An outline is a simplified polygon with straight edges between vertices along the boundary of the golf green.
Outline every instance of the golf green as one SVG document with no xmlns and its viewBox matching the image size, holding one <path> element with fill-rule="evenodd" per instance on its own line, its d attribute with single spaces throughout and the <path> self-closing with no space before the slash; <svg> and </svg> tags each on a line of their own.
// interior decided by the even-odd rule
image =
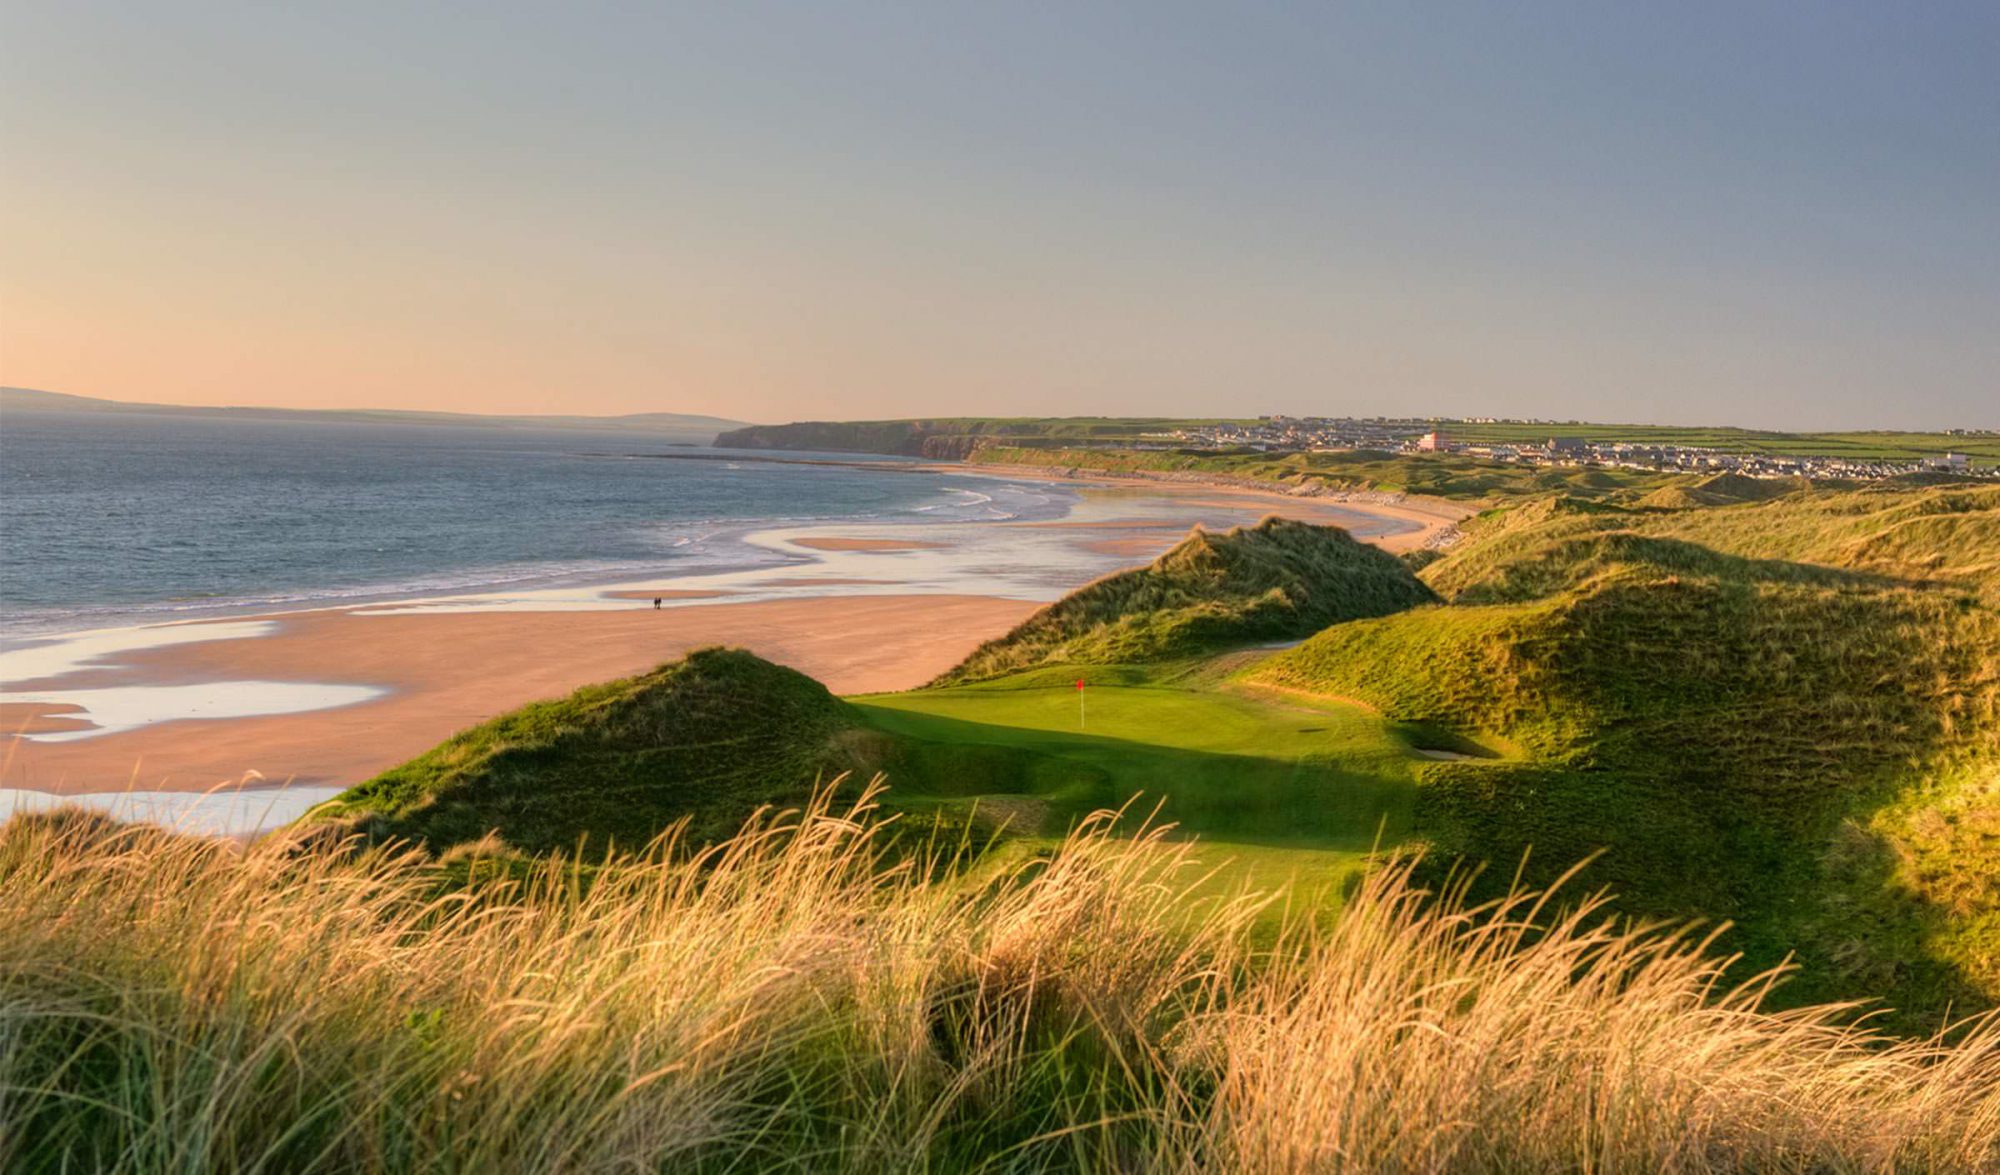
<svg viewBox="0 0 2000 1175">
<path fill-rule="evenodd" d="M 851 698 L 868 725 L 895 738 L 896 756 L 886 765 L 895 803 L 918 810 L 934 805 L 971 806 L 1003 819 L 1016 834 L 1056 836 L 1093 810 L 1121 805 L 1137 793 L 1140 815 L 1160 805 L 1158 818 L 1201 840 L 1203 862 L 1223 866 L 1214 885 L 1298 886 L 1294 899 L 1333 896 L 1373 848 L 1392 846 L 1409 834 L 1417 763 L 1421 761 L 1388 722 L 1363 708 L 1220 684 L 1196 686 L 1091 684 L 1081 689 L 1041 673 L 971 686 Z"/>
</svg>

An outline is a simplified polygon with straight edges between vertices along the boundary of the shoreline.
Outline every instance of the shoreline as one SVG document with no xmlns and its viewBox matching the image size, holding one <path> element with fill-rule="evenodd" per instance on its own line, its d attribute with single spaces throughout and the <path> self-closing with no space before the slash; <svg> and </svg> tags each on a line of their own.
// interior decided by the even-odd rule
<svg viewBox="0 0 2000 1175">
<path fill-rule="evenodd" d="M 885 456 L 873 459 L 861 454 L 851 458 L 786 456 L 783 449 L 765 452 L 732 450 L 725 453 L 670 453 L 633 455 L 666 460 L 758 462 L 852 468 L 894 472 L 938 472 L 1064 485 L 1086 485 L 1167 487 L 1260 496 L 1289 503 L 1312 502 L 1359 508 L 1354 512 L 1390 517 L 1417 524 L 1423 531 L 1418 537 L 1392 544 L 1393 536 L 1377 543 L 1395 554 L 1433 544 L 1438 536 L 1449 532 L 1458 522 L 1479 512 L 1479 507 L 1429 495 L 1377 490 L 1318 490 L 1304 494 L 1256 479 L 1190 471 L 1056 469 L 1044 466 Z"/>
<path fill-rule="evenodd" d="M 923 472 L 1055 486 L 1118 489 L 1187 502 L 1208 495 L 1231 500 L 1260 500 L 1301 512 L 1309 520 L 1348 526 L 1358 537 L 1398 554 L 1432 544 L 1477 509 L 1444 499 L 1369 491 L 1298 494 L 1277 487 L 1198 474 L 1088 471 L 1071 474 L 1039 466 L 983 465 L 954 461 L 844 459 L 732 454 L 634 454 L 664 460 L 748 461 L 902 472 Z M 729 593 L 710 590 L 706 581 L 728 582 L 750 571 L 778 571 L 777 567 L 705 567 L 680 571 L 666 565 L 621 576 L 533 576 L 513 581 L 470 582 L 458 587 L 362 587 L 349 596 L 220 602 L 211 606 L 189 601 L 171 611 L 149 611 L 174 600 L 132 604 L 132 611 L 74 618 L 81 626 L 0 630 L 0 661 L 16 650 L 90 634 L 169 626 L 277 618 L 337 610 L 394 609 L 445 600 L 508 596 L 523 599 L 600 593 L 606 598 L 697 598 Z M 877 536 L 855 540 L 837 537 L 795 544 L 789 569 L 803 579 L 812 577 L 825 553 L 858 550 L 907 550 L 933 547 L 930 542 Z M 932 529 L 925 522 L 821 521 L 779 526 L 748 520 L 719 532 L 754 547 L 762 535 L 808 531 Z M 1371 535 L 1343 518 L 1310 518 L 1326 510 L 1408 524 L 1411 531 Z M 981 520 L 979 526 L 1066 527 L 1073 524 L 1065 518 Z M 1131 520 L 1087 524 L 1108 529 L 1139 529 L 1149 524 Z M 1105 550 L 1135 556 L 1141 552 L 1138 542 L 1121 540 Z M 661 591 L 645 585 L 673 584 Z"/>
<path fill-rule="evenodd" d="M 590 613 L 530 612 L 375 615 L 349 609 L 284 616 L 272 633 L 134 651 L 112 665 L 72 675 L 151 686 L 164 682 L 362 682 L 385 692 L 357 703 L 291 713 L 170 721 L 64 741 L 14 738 L 0 770 L 0 788 L 71 795 L 130 790 L 197 792 L 260 785 L 350 786 L 427 750 L 459 730 L 541 699 L 562 696 L 584 685 L 643 673 L 705 645 L 733 644 L 816 677 L 837 693 L 885 692 L 918 686 L 954 664 L 985 635 L 1011 626 L 1040 606 L 1037 602 L 970 596 L 872 596 L 741 603 L 721 602 L 657 612 L 649 607 Z M 22 717 L 8 716 L 10 736 Z"/>
<path fill-rule="evenodd" d="M 1439 536 L 1452 532 L 1457 523 L 1479 512 L 1476 507 L 1437 497 L 1385 491 L 1332 491 L 1297 493 L 1249 479 L 1202 473 L 1142 470 L 1128 471 L 1077 470 L 1057 473 L 1048 467 L 952 462 L 929 467 L 966 474 L 1039 481 L 1051 484 L 1119 486 L 1129 488 L 1137 484 L 1153 488 L 1174 488 L 1257 497 L 1295 505 L 1311 503 L 1345 509 L 1354 513 L 1393 518 L 1415 524 L 1420 529 L 1414 534 L 1384 536 L 1371 540 L 1395 554 L 1436 544 Z"/>
<path fill-rule="evenodd" d="M 856 521 L 747 532 L 745 541 L 795 558 L 736 572 L 669 575 L 635 582 L 359 603 L 178 620 L 51 639 L 11 653 L 0 711 L 0 788 L 68 795 L 126 791 L 190 792 L 281 785 L 348 787 L 496 715 L 594 683 L 644 672 L 704 645 L 735 644 L 815 677 L 839 694 L 886 692 L 918 687 L 1056 597 L 1113 569 L 1145 562 L 1173 545 L 1191 527 L 1245 524 L 1272 513 L 1343 525 L 1392 551 L 1411 549 L 1448 527 L 1449 518 L 1400 504 L 1341 502 L 1262 489 L 1130 479 L 1023 476 L 993 467 L 950 467 L 940 471 L 1079 486 L 1084 491 L 1063 518 L 921 524 Z M 121 724 L 100 723 L 65 696 L 121 706 Z"/>
</svg>

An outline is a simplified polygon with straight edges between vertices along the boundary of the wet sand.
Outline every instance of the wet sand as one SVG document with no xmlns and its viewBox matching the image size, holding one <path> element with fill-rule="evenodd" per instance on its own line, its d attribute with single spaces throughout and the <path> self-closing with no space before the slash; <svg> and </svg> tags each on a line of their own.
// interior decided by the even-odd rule
<svg viewBox="0 0 2000 1175">
<path fill-rule="evenodd" d="M 88 712 L 84 707 L 71 703 L 26 702 L 22 703 L 0 703 L 0 729 L 10 735 L 55 733 L 96 729 L 95 724 L 89 720 Z"/>
<path fill-rule="evenodd" d="M 1084 549 L 1101 554 L 1129 558 L 1137 562 L 1149 561 L 1160 553 L 1159 544 L 1155 539 L 1134 535 L 1123 537 L 1095 539 L 1083 543 Z"/>
<path fill-rule="evenodd" d="M 840 694 L 913 688 L 953 665 L 980 641 L 1017 623 L 1040 605 L 1030 601 L 931 595 L 854 597 L 584 613 L 489 613 L 372 616 L 342 610 L 285 615 L 272 635 L 132 652 L 117 666 L 65 675 L 64 682 L 78 687 L 232 680 L 359 683 L 391 690 L 384 698 L 335 709 L 214 721 L 178 721 L 63 743 L 10 738 L 0 786 L 68 793 L 134 788 L 197 791 L 232 782 L 350 785 L 420 753 L 458 730 L 535 700 L 564 694 L 584 684 L 640 673 L 705 645 L 735 644 L 814 676 Z M 30 716 L 18 712 L 0 716 L 12 733 Z"/>
<path fill-rule="evenodd" d="M 791 540 L 792 545 L 814 550 L 835 551 L 884 552 L 945 549 L 949 544 L 925 541 L 833 536 L 796 538 Z"/>
</svg>

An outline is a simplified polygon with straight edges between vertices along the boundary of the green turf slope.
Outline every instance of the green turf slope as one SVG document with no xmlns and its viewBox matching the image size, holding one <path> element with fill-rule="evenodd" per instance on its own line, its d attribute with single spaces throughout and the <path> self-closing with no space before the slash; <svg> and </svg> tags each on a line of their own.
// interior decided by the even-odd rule
<svg viewBox="0 0 2000 1175">
<path fill-rule="evenodd" d="M 1463 546 L 1422 573 L 1450 604 L 1336 626 L 1249 671 L 1254 681 L 1377 705 L 1391 718 L 1442 726 L 1510 752 L 1505 761 L 1441 763 L 1423 769 L 1418 825 L 1446 851 L 1511 865 L 1529 845 L 1543 874 L 1607 848 L 1592 875 L 1618 889 L 1627 909 L 1740 921 L 1734 943 L 1765 964 L 1796 950 L 1806 965 L 1802 994 L 1879 996 L 1925 1012 L 2000 994 L 2000 773 L 1999 489 L 1789 495 L 1744 505 L 1666 511 L 1546 501 L 1480 520 Z"/>
<path fill-rule="evenodd" d="M 689 818 L 698 839 L 732 833 L 757 805 L 806 792 L 828 762 L 830 739 L 854 720 L 848 707 L 813 679 L 740 650 L 704 649 L 641 676 L 585 687 L 564 698 L 536 703 L 462 732 L 427 753 L 347 790 L 314 813 L 314 819 L 348 819 L 376 837 L 413 839 L 438 848 L 495 833 L 515 848 L 531 851 L 643 844 L 678 819 Z"/>
<path fill-rule="evenodd" d="M 1388 614 L 1430 601 L 1433 595 L 1401 561 L 1337 528 L 1271 517 L 1253 526 L 1217 534 L 1198 529 L 1151 564 L 1103 578 L 1038 611 L 1006 635 L 984 644 L 937 683 L 960 684 L 1004 675 L 1039 665 L 1140 663 L 1189 656 L 1245 643 L 1301 638 L 1339 620 Z"/>
<path fill-rule="evenodd" d="M 1058 836 L 1080 817 L 1147 792 L 1183 827 L 1308 854 L 1334 845 L 1352 858 L 1382 833 L 1394 840 L 1407 830 L 1413 753 L 1381 720 L 1313 702 L 1275 701 L 1216 686 L 1214 672 L 1190 671 L 1202 652 L 1264 639 L 1301 637 L 1343 616 L 1378 614 L 1433 598 L 1402 562 L 1333 528 L 1269 519 L 1222 535 L 1197 531 L 1153 565 L 1087 585 L 980 652 L 951 678 L 981 680 L 981 688 L 935 689 L 849 705 L 806 677 L 738 651 L 704 650 L 648 675 L 592 687 L 497 718 L 343 794 L 316 815 L 349 820 L 378 838 L 410 838 L 438 849 L 493 834 L 526 852 L 642 842 L 684 816 L 697 842 L 728 832 L 760 802 L 797 802 L 819 778 L 887 776 L 893 805 L 1019 837 Z M 1080 672 L 1093 677 L 1087 726 L 1073 682 Z"/>
<path fill-rule="evenodd" d="M 1169 681 L 1141 666 L 1045 669 L 973 685 L 851 698 L 865 728 L 849 735 L 856 770 L 882 771 L 891 782 L 891 802 L 921 817 L 936 813 L 1029 840 L 1059 836 L 1083 815 L 1140 797 L 1138 807 L 1202 839 L 1204 861 L 1226 867 L 1219 884 L 1299 885 L 1298 901 L 1322 904 L 1338 897 L 1339 884 L 1362 867 L 1373 847 L 1397 845 L 1410 833 L 1418 754 L 1406 731 L 1358 706 L 1176 677 Z M 1080 673 L 1089 681 L 1081 692 L 1073 684 Z"/>
<path fill-rule="evenodd" d="M 758 805 L 799 803 L 816 782 L 847 772 L 856 781 L 884 776 L 891 787 L 885 802 L 922 835 L 964 836 L 975 846 L 995 839 L 1029 853 L 1047 845 L 1091 812 L 1129 803 L 1204 840 L 1220 886 L 1299 884 L 1295 899 L 1330 911 L 1375 847 L 1399 844 L 1410 832 L 1418 754 L 1408 732 L 1357 706 L 1220 683 L 1215 675 L 1145 666 L 1051 667 L 973 685 L 840 700 L 808 678 L 738 650 L 710 649 L 656 671 L 529 706 L 464 732 L 424 755 L 347 791 L 311 818 L 344 822 L 378 840 L 414 840 L 437 852 L 492 835 L 526 852 L 637 846 L 684 817 L 697 845 L 728 834 Z M 1091 680 L 1081 697 L 1073 681 L 1080 672 Z"/>
</svg>

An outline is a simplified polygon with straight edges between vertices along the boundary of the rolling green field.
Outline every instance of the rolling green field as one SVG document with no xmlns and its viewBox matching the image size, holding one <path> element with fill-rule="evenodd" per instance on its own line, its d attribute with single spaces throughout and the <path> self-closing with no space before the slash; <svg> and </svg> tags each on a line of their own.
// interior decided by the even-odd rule
<svg viewBox="0 0 2000 1175">
<path fill-rule="evenodd" d="M 1985 465 L 2000 462 L 2000 435 L 1960 436 L 1943 433 L 1880 431 L 1798 433 L 1721 427 L 1579 423 L 1574 424 L 1454 424 L 1444 426 L 1453 439 L 1474 443 L 1542 443 L 1553 437 L 1572 437 L 1603 442 L 1708 448 L 1731 452 L 1794 456 L 1848 457 L 1858 459 L 1909 460 L 1953 451 L 1984 459 Z M 1967 421 L 1968 426 L 1993 425 L 1990 421 Z"/>
</svg>

